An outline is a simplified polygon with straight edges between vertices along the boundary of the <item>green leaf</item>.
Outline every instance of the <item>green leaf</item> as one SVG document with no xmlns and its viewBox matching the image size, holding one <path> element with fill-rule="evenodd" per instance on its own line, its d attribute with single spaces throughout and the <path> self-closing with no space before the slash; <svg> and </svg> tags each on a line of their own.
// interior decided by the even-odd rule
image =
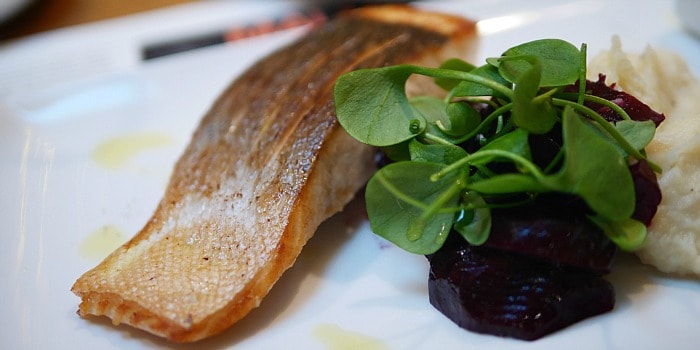
<svg viewBox="0 0 700 350">
<path fill-rule="evenodd" d="M 488 64 L 496 68 L 497 68 L 500 66 L 501 62 L 499 58 L 497 57 L 489 57 L 484 60 L 488 63 L 486 64 Z"/>
<path fill-rule="evenodd" d="M 386 146 L 381 148 L 382 150 L 389 159 L 395 162 L 402 161 L 406 161 L 411 159 L 408 147 L 409 143 L 413 141 L 413 139 L 406 141 L 394 145 Z"/>
<path fill-rule="evenodd" d="M 656 127 L 653 121 L 649 120 L 645 121 L 623 120 L 616 122 L 611 130 L 607 130 L 601 125 L 597 123 L 594 124 L 601 136 L 609 140 L 611 144 L 615 145 L 619 152 L 624 158 L 630 155 L 620 143 L 613 136 L 610 132 L 616 132 L 627 141 L 633 150 L 643 150 L 653 138 L 656 130 Z"/>
<path fill-rule="evenodd" d="M 482 245 L 488 239 L 491 229 L 492 221 L 491 212 L 483 198 L 477 192 L 470 191 L 466 194 L 465 203 L 475 207 L 474 209 L 460 211 L 455 218 L 454 229 L 458 232 L 472 245 Z"/>
<path fill-rule="evenodd" d="M 524 193 L 538 193 L 551 191 L 552 188 L 531 175 L 527 174 L 507 173 L 484 179 L 468 184 L 467 189 L 476 191 L 480 193 L 493 195 L 498 194 L 507 194 L 523 192 Z"/>
<path fill-rule="evenodd" d="M 634 149 L 641 150 L 645 148 L 651 141 L 655 135 L 656 127 L 653 121 L 649 120 L 645 121 L 621 120 L 616 123 L 615 127 L 620 133 L 630 144 Z M 626 152 L 620 147 L 621 152 L 626 156 Z M 611 142 L 616 144 L 618 143 L 611 138 Z"/>
<path fill-rule="evenodd" d="M 416 130 L 412 130 L 411 125 L 418 121 L 420 129 L 425 127 L 425 121 L 420 120 L 413 111 L 405 94 L 405 82 L 412 73 L 409 66 L 391 66 L 386 68 L 358 70 L 342 75 L 336 82 L 334 91 L 337 119 L 349 134 L 361 142 L 375 146 L 386 146 L 400 143 L 416 136 Z"/>
<path fill-rule="evenodd" d="M 542 66 L 537 58 L 529 56 L 516 56 L 513 61 L 530 61 L 531 64 L 527 70 L 520 72 L 515 84 L 512 114 L 513 120 L 517 126 L 535 134 L 543 134 L 551 130 L 557 121 L 557 111 L 552 104 L 548 97 L 540 97 L 536 98 L 539 90 L 542 71 Z M 511 62 L 508 60 L 503 63 Z"/>
<path fill-rule="evenodd" d="M 488 143 L 480 149 L 481 151 L 488 150 L 502 150 L 522 157 L 531 161 L 531 151 L 529 143 L 529 133 L 523 129 L 515 129 L 515 130 L 495 139 Z M 494 159 L 488 161 L 494 161 Z"/>
<path fill-rule="evenodd" d="M 453 190 L 460 188 L 457 173 L 446 176 L 435 182 L 427 181 L 433 173 L 438 172 L 445 165 L 426 162 L 397 162 L 382 168 L 368 181 L 366 192 L 366 205 L 371 228 L 374 232 L 407 251 L 418 254 L 431 254 L 438 250 L 443 244 L 452 226 L 454 218 L 454 211 L 441 211 L 440 209 L 457 207 L 460 193 Z M 435 202 L 444 199 L 439 208 L 432 207 Z"/>
<path fill-rule="evenodd" d="M 453 70 L 465 72 L 469 72 L 473 70 L 475 66 L 463 60 L 456 58 L 452 58 L 447 60 L 440 64 L 439 68 L 442 69 Z M 462 81 L 457 79 L 441 78 L 435 78 L 434 80 L 437 85 L 444 89 L 448 91 L 452 89 Z"/>
<path fill-rule="evenodd" d="M 459 137 L 467 134 L 475 130 L 481 122 L 481 115 L 474 108 L 463 102 L 448 103 L 446 110 L 449 120 L 449 125 L 439 127 L 442 132 L 453 137 Z"/>
<path fill-rule="evenodd" d="M 455 145 L 433 144 L 424 144 L 413 139 L 409 144 L 409 151 L 411 156 L 411 160 L 416 161 L 438 163 L 448 165 L 468 155 L 464 149 Z"/>
<path fill-rule="evenodd" d="M 616 147 L 605 138 L 588 122 L 567 106 L 564 110 L 563 117 L 563 131 L 565 160 L 561 171 L 547 178 L 548 185 L 561 191 L 576 194 L 583 198 L 596 213 L 610 221 L 620 221 L 628 218 L 633 214 L 635 203 L 635 191 L 633 181 L 625 158 L 621 156 Z"/>
<path fill-rule="evenodd" d="M 642 247 L 645 241 L 647 233 L 647 228 L 642 222 L 629 218 L 618 221 L 609 221 L 599 216 L 589 216 L 589 219 L 602 229 L 606 235 L 617 245 L 622 249 L 629 252 L 634 251 Z"/>
<path fill-rule="evenodd" d="M 427 123 L 436 124 L 436 123 L 449 125 L 450 120 L 446 110 L 447 106 L 447 103 L 441 99 L 431 96 L 420 96 L 409 99 L 409 103 L 414 109 L 416 113 L 426 120 Z"/>
<path fill-rule="evenodd" d="M 481 96 L 492 96 L 505 97 L 504 95 L 493 89 L 484 85 L 469 81 L 462 81 L 452 90 L 452 95 L 456 97 Z M 487 64 L 470 71 L 470 73 L 492 80 L 499 84 L 509 88 L 511 88 L 511 83 L 505 80 L 500 74 L 497 67 Z"/>
<path fill-rule="evenodd" d="M 426 132 L 436 135 L 445 139 L 450 142 L 469 131 L 464 129 L 471 127 L 470 122 L 468 118 L 479 118 L 478 113 L 471 108 L 465 105 L 466 111 L 457 111 L 468 113 L 470 108 L 478 116 L 468 115 L 454 115 L 455 103 L 448 103 L 441 99 L 430 96 L 420 96 L 409 100 L 417 115 L 420 115 L 427 123 Z M 454 113 L 451 116 L 449 112 Z"/>
<path fill-rule="evenodd" d="M 541 87 L 547 87 L 562 86 L 572 84 L 578 79 L 580 68 L 580 59 L 581 53 L 577 47 L 563 40 L 557 39 L 542 39 L 521 44 L 506 50 L 502 57 L 517 56 L 526 56 L 537 57 L 542 66 L 542 75 L 537 84 Z M 525 60 L 507 60 L 499 59 L 500 63 L 498 68 L 502 76 L 507 80 L 514 83 L 518 80 L 521 75 L 531 69 L 532 63 Z"/>
<path fill-rule="evenodd" d="M 548 132 L 553 128 L 557 121 L 558 114 L 556 108 L 554 107 L 549 99 L 537 99 L 529 102 L 513 103 L 513 118 L 516 125 L 534 134 L 544 134 Z"/>
<path fill-rule="evenodd" d="M 595 122 L 595 124 L 603 136 L 611 138 L 616 145 L 615 146 L 620 148 L 623 155 L 630 155 L 638 160 L 646 160 L 654 172 L 661 172 L 662 170 L 659 166 L 650 161 L 643 153 L 642 150 L 638 150 L 633 146 L 630 143 L 613 124 L 607 121 L 599 114 L 593 110 L 583 105 L 580 105 L 574 102 L 553 98 L 553 104 L 564 107 L 566 106 L 584 114 Z M 586 96 L 586 100 L 588 100 L 590 96 Z"/>
</svg>

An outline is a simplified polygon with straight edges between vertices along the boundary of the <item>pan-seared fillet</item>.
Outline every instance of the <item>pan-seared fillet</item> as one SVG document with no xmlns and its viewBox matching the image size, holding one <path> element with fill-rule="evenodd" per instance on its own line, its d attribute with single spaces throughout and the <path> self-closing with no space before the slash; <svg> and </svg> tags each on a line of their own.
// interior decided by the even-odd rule
<svg viewBox="0 0 700 350">
<path fill-rule="evenodd" d="M 150 220 L 136 236 L 78 279 L 71 290 L 82 299 L 79 315 L 107 315 L 116 324 L 125 323 L 176 342 L 190 342 L 216 334 L 229 327 L 258 305 L 284 271 L 292 265 L 307 241 L 322 221 L 342 209 L 365 183 L 374 170 L 372 149 L 355 141 L 336 124 L 332 95 L 334 83 L 339 75 L 354 69 L 401 63 L 434 65 L 446 57 L 468 52 L 475 34 L 474 23 L 442 14 L 428 13 L 401 6 L 377 6 L 349 11 L 254 65 L 227 88 L 204 117 L 184 153 L 176 164 L 165 194 Z"/>
</svg>

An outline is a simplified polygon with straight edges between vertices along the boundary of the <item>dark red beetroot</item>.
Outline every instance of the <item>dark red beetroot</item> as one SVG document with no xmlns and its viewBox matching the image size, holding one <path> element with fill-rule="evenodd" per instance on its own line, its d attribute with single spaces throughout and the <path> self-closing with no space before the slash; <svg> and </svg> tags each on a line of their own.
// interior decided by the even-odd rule
<svg viewBox="0 0 700 350">
<path fill-rule="evenodd" d="M 534 259 L 513 254 L 505 254 L 486 247 L 471 247 L 456 235 L 450 235 L 458 239 L 450 239 L 442 249 L 430 257 L 429 298 L 432 305 L 459 326 L 471 331 L 527 340 L 534 340 L 588 317 L 606 312 L 613 308 L 615 300 L 612 286 L 597 274 L 577 269 L 547 263 Z"/>
<path fill-rule="evenodd" d="M 649 225 L 657 210 L 662 198 L 662 194 L 658 184 L 656 175 L 646 161 L 642 160 L 630 166 L 630 171 L 632 175 L 635 187 L 636 200 L 634 213 L 632 218 Z"/>
<path fill-rule="evenodd" d="M 540 195 L 533 203 L 506 209 L 492 209 L 492 226 L 489 238 L 484 245 L 504 251 L 534 256 L 554 263 L 568 265 L 592 270 L 601 273 L 609 273 L 617 248 L 600 229 L 585 217 L 588 207 L 576 197 L 553 193 Z"/>
<path fill-rule="evenodd" d="M 586 219 L 591 210 L 578 198 L 561 194 L 545 194 L 530 204 L 512 209 L 492 209 L 492 231 L 484 247 L 471 247 L 456 233 L 452 233 L 446 244 L 437 252 L 430 256 L 429 296 L 431 304 L 458 325 L 471 331 L 528 340 L 534 340 L 588 317 L 607 312 L 614 307 L 614 290 L 600 275 L 609 272 L 616 247 L 600 230 Z M 630 166 L 636 193 L 636 205 L 633 218 L 649 225 L 661 198 L 655 175 L 646 162 L 641 161 Z M 601 74 L 597 82 L 586 81 L 587 92 L 613 102 L 624 109 L 635 120 L 653 120 L 657 126 L 664 120 L 663 114 L 657 113 L 632 96 L 605 85 L 605 77 Z M 553 160 L 560 161 L 556 156 L 562 144 L 560 128 L 544 135 L 531 135 L 530 144 L 534 162 L 541 167 L 548 167 Z M 592 103 L 585 103 L 611 122 L 620 120 L 620 116 L 610 108 Z M 479 142 L 472 140 L 461 145 L 470 150 L 479 148 Z M 509 170 L 508 164 L 500 164 L 492 171 Z M 572 86 L 567 91 L 577 91 L 578 87 Z M 552 172 L 561 164 L 553 164 Z"/>
<path fill-rule="evenodd" d="M 615 84 L 608 86 L 605 81 L 607 76 L 599 73 L 597 81 L 586 81 L 586 92 L 592 95 L 605 99 L 614 103 L 623 109 L 629 115 L 632 120 L 640 121 L 651 120 L 658 126 L 665 118 L 664 115 L 653 110 L 647 105 L 630 94 L 615 89 Z M 622 120 L 620 116 L 610 108 L 593 103 L 586 103 L 586 105 L 595 110 L 608 121 L 615 121 Z M 574 92 L 578 92 L 578 83 L 566 89 L 567 91 Z"/>
</svg>

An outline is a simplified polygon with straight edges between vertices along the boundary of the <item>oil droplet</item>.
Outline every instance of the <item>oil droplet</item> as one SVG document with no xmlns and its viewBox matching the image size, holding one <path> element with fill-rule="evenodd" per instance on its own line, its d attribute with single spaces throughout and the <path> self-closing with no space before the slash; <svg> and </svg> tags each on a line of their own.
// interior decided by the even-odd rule
<svg viewBox="0 0 700 350">
<path fill-rule="evenodd" d="M 118 227 L 113 225 L 105 225 L 97 229 L 85 238 L 78 248 L 79 253 L 82 257 L 93 260 L 100 260 L 104 258 L 126 241 L 126 237 Z"/>
<path fill-rule="evenodd" d="M 156 148 L 164 147 L 173 144 L 174 140 L 170 135 L 164 133 L 154 132 L 148 132 L 121 136 L 105 140 L 96 147 L 92 153 L 92 159 L 99 165 L 105 168 L 115 170 L 125 167 L 132 158 L 141 152 Z"/>
<path fill-rule="evenodd" d="M 389 348 L 380 340 L 376 338 L 355 332 L 346 330 L 336 325 L 330 324 L 319 324 L 313 330 L 314 337 L 323 343 L 330 350 L 352 350 L 356 349 L 371 350 L 388 350 Z"/>
</svg>

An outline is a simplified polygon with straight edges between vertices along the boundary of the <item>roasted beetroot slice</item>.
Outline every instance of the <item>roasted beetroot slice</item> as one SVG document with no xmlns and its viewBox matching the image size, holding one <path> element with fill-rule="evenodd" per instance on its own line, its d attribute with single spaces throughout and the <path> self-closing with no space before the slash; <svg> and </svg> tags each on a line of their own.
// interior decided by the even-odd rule
<svg viewBox="0 0 700 350">
<path fill-rule="evenodd" d="M 495 209 L 491 212 L 493 217 L 491 232 L 489 237 L 485 244 L 490 247 L 535 257 L 556 263 L 593 270 L 602 273 L 610 272 L 612 261 L 617 250 L 615 244 L 607 238 L 602 231 L 585 217 L 587 208 L 579 201 L 562 195 L 554 194 L 542 195 L 537 201 L 523 206 L 506 209 Z"/>
<path fill-rule="evenodd" d="M 485 247 L 471 247 L 465 244 L 449 244 L 429 258 L 431 263 L 429 282 L 429 300 L 434 307 L 458 325 L 470 331 L 526 340 L 534 340 L 568 326 L 585 318 L 609 311 L 614 307 L 614 291 L 610 284 L 595 273 L 553 265 L 526 257 L 504 253 Z"/>
<path fill-rule="evenodd" d="M 632 120 L 640 121 L 651 120 L 658 126 L 665 120 L 665 115 L 657 112 L 653 110 L 647 105 L 628 93 L 615 89 L 615 84 L 609 85 L 606 84 L 606 76 L 599 73 L 597 81 L 586 81 L 586 91 L 590 94 L 610 101 L 616 104 L 624 110 L 629 115 Z M 621 120 L 621 116 L 608 107 L 603 106 L 593 103 L 586 103 L 587 106 L 595 110 L 608 121 L 616 121 Z M 574 92 L 578 92 L 578 82 L 567 88 L 566 91 Z"/>
<path fill-rule="evenodd" d="M 652 220 L 662 199 L 662 194 L 658 184 L 656 175 L 645 160 L 641 160 L 629 167 L 634 181 L 636 197 L 635 210 L 632 217 L 644 223 L 648 226 Z"/>
</svg>

